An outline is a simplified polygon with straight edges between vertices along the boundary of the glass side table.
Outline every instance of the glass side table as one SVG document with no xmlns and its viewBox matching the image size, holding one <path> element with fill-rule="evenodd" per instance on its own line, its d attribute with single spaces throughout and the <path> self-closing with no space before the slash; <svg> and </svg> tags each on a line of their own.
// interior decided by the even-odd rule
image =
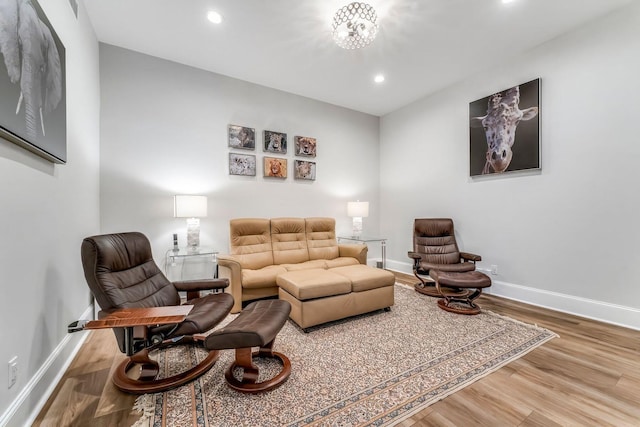
<svg viewBox="0 0 640 427">
<path fill-rule="evenodd" d="M 381 248 L 382 268 L 385 269 L 386 267 L 386 238 L 379 237 L 363 236 L 338 236 L 337 238 L 338 242 L 344 241 L 348 241 L 360 243 L 365 244 L 372 242 L 380 242 Z"/>
<path fill-rule="evenodd" d="M 217 256 L 220 251 L 207 247 L 198 247 L 194 248 L 188 247 L 182 247 L 177 249 L 171 249 L 166 252 L 165 263 L 165 271 L 170 280 L 179 280 L 218 277 L 217 270 Z M 200 266 L 197 271 L 190 273 L 185 271 L 185 265 L 190 266 Z M 209 262 L 213 264 L 213 272 L 210 268 Z"/>
</svg>

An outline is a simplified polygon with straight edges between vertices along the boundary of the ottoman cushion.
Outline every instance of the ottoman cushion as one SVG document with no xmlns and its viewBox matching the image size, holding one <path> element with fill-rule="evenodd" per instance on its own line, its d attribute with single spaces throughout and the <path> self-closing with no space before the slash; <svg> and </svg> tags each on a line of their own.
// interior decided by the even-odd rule
<svg viewBox="0 0 640 427">
<path fill-rule="evenodd" d="M 351 281 L 345 276 L 322 269 L 310 269 L 308 270 L 300 270 L 287 272 L 279 275 L 276 280 L 278 286 L 296 298 L 301 301 L 324 297 L 351 293 Z"/>
<path fill-rule="evenodd" d="M 491 286 L 492 283 L 490 278 L 485 274 L 478 271 L 462 272 L 445 272 L 437 270 L 430 270 L 429 274 L 432 279 L 438 282 L 442 286 L 447 286 L 457 288 L 483 288 Z"/>
<path fill-rule="evenodd" d="M 217 349 L 230 349 L 252 347 L 261 347 L 273 341 L 277 334 L 281 329 L 288 318 L 291 310 L 291 305 L 287 301 L 273 300 L 261 300 L 250 304 L 228 325 L 215 331 L 205 339 L 205 347 L 210 350 Z"/>
<path fill-rule="evenodd" d="M 360 292 L 395 285 L 395 278 L 394 274 L 388 271 L 381 269 L 363 265 L 356 265 L 333 268 L 331 272 L 344 276 L 350 280 L 353 293 L 354 292 Z"/>
</svg>

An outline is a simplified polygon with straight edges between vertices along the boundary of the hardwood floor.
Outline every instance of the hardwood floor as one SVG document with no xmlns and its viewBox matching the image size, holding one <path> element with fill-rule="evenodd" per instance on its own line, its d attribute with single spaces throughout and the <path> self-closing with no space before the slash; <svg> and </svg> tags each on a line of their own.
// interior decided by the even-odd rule
<svg viewBox="0 0 640 427">
<path fill-rule="evenodd" d="M 515 361 L 458 392 L 434 404 L 399 424 L 403 427 L 444 426 L 640 426 L 640 332 L 492 296 L 482 296 L 478 301 L 482 308 L 503 315 L 552 330 L 560 336 Z M 92 332 L 33 425 L 38 426 L 131 426 L 140 416 L 131 410 L 136 396 L 124 394 L 115 389 L 110 380 L 111 370 L 124 356 L 118 351 L 112 332 L 108 330 Z M 415 280 L 412 276 L 396 273 L 399 282 L 413 285 Z"/>
</svg>

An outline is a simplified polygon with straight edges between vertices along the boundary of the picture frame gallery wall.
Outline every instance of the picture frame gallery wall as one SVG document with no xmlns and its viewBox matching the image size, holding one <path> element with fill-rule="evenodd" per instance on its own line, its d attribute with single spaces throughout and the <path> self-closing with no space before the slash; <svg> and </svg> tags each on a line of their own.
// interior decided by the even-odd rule
<svg viewBox="0 0 640 427">
<path fill-rule="evenodd" d="M 311 181 L 316 180 L 316 162 L 310 158 L 316 158 L 317 142 L 316 138 L 304 136 L 293 136 L 294 146 L 293 155 L 302 159 L 294 158 L 292 163 L 287 156 L 292 150 L 288 150 L 289 140 L 286 132 L 267 130 L 262 131 L 262 150 L 264 154 L 260 160 L 256 154 L 248 154 L 247 151 L 256 151 L 256 128 L 233 124 L 229 124 L 227 134 L 227 144 L 230 150 L 229 155 L 229 175 L 246 176 L 256 176 L 258 164 L 262 164 L 263 178 L 285 180 L 290 176 L 289 169 L 291 164 L 294 180 Z"/>
</svg>

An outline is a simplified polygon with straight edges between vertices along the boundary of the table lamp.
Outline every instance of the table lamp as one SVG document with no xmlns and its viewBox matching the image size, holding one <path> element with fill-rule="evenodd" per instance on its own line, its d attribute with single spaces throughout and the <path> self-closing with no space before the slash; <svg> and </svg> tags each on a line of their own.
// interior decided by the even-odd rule
<svg viewBox="0 0 640 427">
<path fill-rule="evenodd" d="M 353 218 L 353 237 L 359 237 L 362 232 L 362 218 L 368 216 L 369 212 L 369 202 L 363 202 L 357 201 L 355 202 L 348 202 L 347 209 L 348 216 Z"/>
<path fill-rule="evenodd" d="M 187 244 L 190 249 L 193 249 L 198 247 L 200 243 L 199 239 L 200 229 L 200 218 L 207 216 L 207 196 L 187 195 L 174 195 L 174 217 L 179 218 L 187 218 Z"/>
</svg>

